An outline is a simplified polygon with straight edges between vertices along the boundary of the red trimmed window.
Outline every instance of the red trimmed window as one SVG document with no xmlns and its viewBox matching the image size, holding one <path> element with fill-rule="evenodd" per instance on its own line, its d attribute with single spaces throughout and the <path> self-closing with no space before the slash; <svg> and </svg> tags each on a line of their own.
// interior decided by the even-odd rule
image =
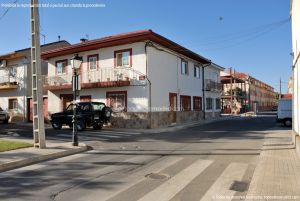
<svg viewBox="0 0 300 201">
<path fill-rule="evenodd" d="M 124 50 L 119 50 L 114 52 L 114 63 L 115 67 L 131 67 L 132 65 L 132 49 L 128 49 Z"/>
<path fill-rule="evenodd" d="M 56 64 L 56 74 L 67 74 L 67 72 L 68 60 L 60 60 L 62 61 L 57 61 Z"/>
<path fill-rule="evenodd" d="M 127 91 L 117 91 L 113 92 L 107 92 L 106 96 L 107 98 L 107 104 L 113 111 L 114 112 L 126 112 L 127 110 Z"/>
<path fill-rule="evenodd" d="M 181 62 L 181 74 L 184 75 L 188 75 L 188 62 L 182 59 Z"/>
<path fill-rule="evenodd" d="M 200 78 L 200 67 L 196 65 L 194 67 L 194 77 L 196 78 Z"/>
<path fill-rule="evenodd" d="M 88 69 L 89 71 L 93 71 L 98 69 L 98 55 L 90 55 L 87 57 L 88 65 Z"/>
<path fill-rule="evenodd" d="M 202 97 L 195 97 L 194 95 L 193 100 L 193 110 L 196 111 L 202 111 Z"/>
<path fill-rule="evenodd" d="M 191 111 L 191 96 L 180 96 L 180 105 L 181 111 Z"/>
</svg>

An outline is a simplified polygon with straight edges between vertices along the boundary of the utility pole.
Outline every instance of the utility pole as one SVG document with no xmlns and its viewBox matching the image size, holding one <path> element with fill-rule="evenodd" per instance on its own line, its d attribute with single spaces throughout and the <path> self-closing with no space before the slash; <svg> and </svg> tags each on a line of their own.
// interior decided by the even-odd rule
<svg viewBox="0 0 300 201">
<path fill-rule="evenodd" d="M 280 76 L 280 86 L 279 99 L 281 99 L 282 93 L 282 81 Z"/>
<path fill-rule="evenodd" d="M 32 84 L 32 92 L 33 114 L 33 127 L 34 147 L 42 149 L 42 148 L 46 148 L 45 133 L 44 123 L 43 106 L 43 97 L 42 86 L 43 86 L 42 79 L 41 70 L 40 47 L 40 34 L 39 27 L 40 29 L 39 16 L 39 0 L 31 0 L 30 13 L 31 19 L 30 23 L 31 29 L 31 62 Z"/>
</svg>

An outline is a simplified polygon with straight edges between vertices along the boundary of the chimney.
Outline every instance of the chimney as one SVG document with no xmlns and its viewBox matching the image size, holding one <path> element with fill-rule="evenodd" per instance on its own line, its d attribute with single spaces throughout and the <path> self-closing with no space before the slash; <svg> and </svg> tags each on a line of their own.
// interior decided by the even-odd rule
<svg viewBox="0 0 300 201">
<path fill-rule="evenodd" d="M 58 41 L 61 41 L 61 36 L 59 35 L 58 37 Z"/>
<path fill-rule="evenodd" d="M 85 42 L 89 40 L 85 38 L 81 38 L 80 41 L 83 42 Z"/>
</svg>

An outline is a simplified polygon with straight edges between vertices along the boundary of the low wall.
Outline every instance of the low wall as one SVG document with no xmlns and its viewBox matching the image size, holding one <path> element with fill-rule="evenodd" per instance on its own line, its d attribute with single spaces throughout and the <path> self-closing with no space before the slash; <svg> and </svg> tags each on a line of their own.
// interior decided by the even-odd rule
<svg viewBox="0 0 300 201">
<path fill-rule="evenodd" d="M 179 112 L 175 112 L 176 118 L 176 122 L 172 122 L 172 120 L 173 114 L 172 116 L 170 112 L 162 112 L 142 113 L 131 113 L 127 112 L 123 113 L 114 113 L 112 118 L 111 121 L 111 126 L 117 128 L 134 128 L 138 129 L 153 128 L 167 127 L 173 123 L 175 123 L 179 124 L 188 122 L 199 121 L 203 120 L 203 116 L 204 116 L 202 111 L 181 111 Z M 217 116 L 216 114 L 215 117 L 219 117 L 220 113 L 219 111 Z M 151 119 L 151 128 L 150 125 L 150 117 Z M 212 118 L 214 117 L 210 117 L 208 118 Z"/>
</svg>

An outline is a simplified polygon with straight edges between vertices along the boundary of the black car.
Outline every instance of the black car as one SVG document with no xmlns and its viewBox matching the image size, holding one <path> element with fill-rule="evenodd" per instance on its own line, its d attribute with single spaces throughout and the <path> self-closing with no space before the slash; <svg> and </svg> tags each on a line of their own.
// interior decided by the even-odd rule
<svg viewBox="0 0 300 201">
<path fill-rule="evenodd" d="M 91 126 L 95 129 L 102 129 L 104 123 L 106 123 L 110 120 L 112 113 L 112 112 L 111 108 L 106 106 L 104 103 L 98 102 L 79 102 L 81 103 L 76 103 L 77 119 L 77 128 L 79 131 L 83 131 L 87 126 Z M 51 122 L 53 128 L 56 129 L 61 129 L 63 124 L 64 125 L 68 125 L 69 127 L 73 127 L 73 112 L 74 104 L 70 104 L 67 108 L 67 109 L 62 112 L 52 114 L 50 122 Z"/>
</svg>

